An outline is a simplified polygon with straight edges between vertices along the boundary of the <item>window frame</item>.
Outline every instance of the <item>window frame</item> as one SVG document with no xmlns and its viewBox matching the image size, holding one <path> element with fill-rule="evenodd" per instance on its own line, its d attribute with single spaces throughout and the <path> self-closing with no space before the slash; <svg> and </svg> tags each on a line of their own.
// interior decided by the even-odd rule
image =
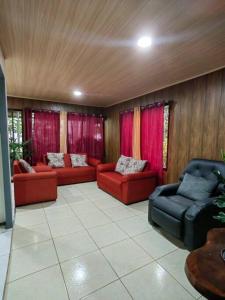
<svg viewBox="0 0 225 300">
<path fill-rule="evenodd" d="M 8 122 L 8 136 L 9 144 L 10 142 L 9 137 L 10 139 L 9 128 L 9 118 L 13 119 L 12 120 L 12 137 L 14 141 L 15 139 L 14 122 L 14 118 L 15 118 L 14 114 L 15 112 L 18 113 L 18 111 L 21 115 L 21 131 L 22 137 L 21 141 L 15 141 L 18 143 L 23 143 L 24 141 L 24 119 L 23 110 L 21 109 L 16 109 L 8 108 L 8 114 L 7 118 Z M 23 152 L 21 152 L 21 158 L 23 158 Z M 11 113 L 11 117 L 10 115 Z"/>
<path fill-rule="evenodd" d="M 164 106 L 164 123 L 163 140 L 163 170 L 166 171 L 167 171 L 168 165 L 169 152 L 168 154 L 169 147 L 169 135 L 170 123 L 171 109 L 171 105 L 169 103 Z M 164 151 L 165 135 L 165 109 L 166 107 L 168 111 L 167 124 L 167 131 L 166 142 L 167 140 L 166 149 L 166 155 L 164 155 Z"/>
</svg>

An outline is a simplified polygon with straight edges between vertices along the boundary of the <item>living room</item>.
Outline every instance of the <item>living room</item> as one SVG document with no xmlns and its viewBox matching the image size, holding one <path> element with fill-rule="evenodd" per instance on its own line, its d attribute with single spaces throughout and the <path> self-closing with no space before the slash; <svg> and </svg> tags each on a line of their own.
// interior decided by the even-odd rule
<svg viewBox="0 0 225 300">
<path fill-rule="evenodd" d="M 225 196 L 225 138 L 223 131 L 225 120 L 225 4 L 222 0 L 204 0 L 192 1 L 168 0 L 140 1 L 70 0 L 62 1 L 0 0 L 0 225 L 0 297 L 5 300 L 36 299 L 138 300 L 151 299 L 225 299 L 224 281 L 225 277 Z"/>
</svg>

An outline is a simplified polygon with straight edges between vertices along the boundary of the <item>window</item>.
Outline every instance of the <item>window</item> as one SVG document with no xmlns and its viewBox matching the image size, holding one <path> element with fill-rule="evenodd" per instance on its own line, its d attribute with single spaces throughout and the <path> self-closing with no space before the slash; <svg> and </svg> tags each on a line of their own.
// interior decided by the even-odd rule
<svg viewBox="0 0 225 300">
<path fill-rule="evenodd" d="M 169 105 L 165 105 L 164 108 L 164 126 L 163 143 L 163 168 L 167 168 L 168 151 L 168 140 L 169 134 L 168 136 L 169 126 Z"/>
<path fill-rule="evenodd" d="M 9 139 L 10 153 L 10 157 L 13 159 L 18 159 L 23 157 L 23 150 L 22 146 L 23 140 L 23 126 L 22 111 L 18 110 L 8 110 L 8 131 Z"/>
</svg>

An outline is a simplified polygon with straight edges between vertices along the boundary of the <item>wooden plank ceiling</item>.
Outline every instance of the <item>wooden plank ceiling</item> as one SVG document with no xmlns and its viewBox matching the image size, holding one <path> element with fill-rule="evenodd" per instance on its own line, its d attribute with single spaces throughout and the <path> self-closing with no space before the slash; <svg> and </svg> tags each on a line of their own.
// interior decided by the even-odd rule
<svg viewBox="0 0 225 300">
<path fill-rule="evenodd" d="M 116 103 L 127 100 L 219 68 L 225 65 L 225 1 L 217 0 L 92 0 L 0 0 L 0 46 L 5 57 L 8 94 L 13 96 L 97 106 L 109 106 Z M 143 35 L 151 35 L 153 39 L 153 47 L 147 51 L 140 51 L 136 46 L 137 39 Z M 84 96 L 78 99 L 73 96 L 72 91 L 78 87 L 85 92 Z"/>
</svg>

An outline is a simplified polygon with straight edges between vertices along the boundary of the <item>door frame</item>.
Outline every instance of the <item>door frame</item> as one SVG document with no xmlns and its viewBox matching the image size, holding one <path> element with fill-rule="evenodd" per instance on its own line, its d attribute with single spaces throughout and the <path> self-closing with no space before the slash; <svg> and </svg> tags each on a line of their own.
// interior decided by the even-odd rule
<svg viewBox="0 0 225 300">
<path fill-rule="evenodd" d="M 6 91 L 6 87 L 4 74 L 0 65 L 0 128 L 1 136 L 2 158 L 2 166 L 4 189 L 5 211 L 5 224 L 6 228 L 11 228 L 13 225 L 14 212 L 13 211 L 14 207 L 12 201 L 11 188 L 11 184 L 10 159 L 9 152 L 8 129 L 8 121 L 7 119 L 8 109 Z"/>
</svg>

